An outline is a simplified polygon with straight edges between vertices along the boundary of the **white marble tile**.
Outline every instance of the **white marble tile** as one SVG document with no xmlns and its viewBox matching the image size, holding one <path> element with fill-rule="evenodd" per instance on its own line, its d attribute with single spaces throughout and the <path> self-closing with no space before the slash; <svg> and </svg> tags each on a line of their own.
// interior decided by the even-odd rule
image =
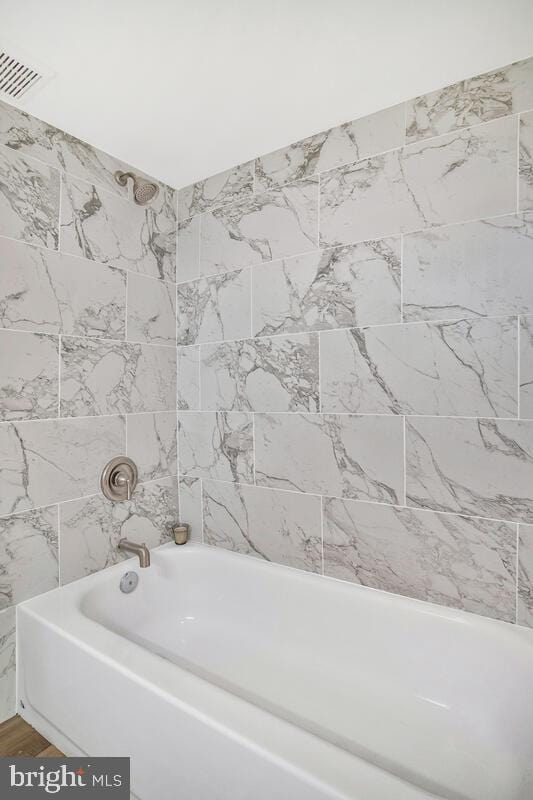
<svg viewBox="0 0 533 800">
<path fill-rule="evenodd" d="M 200 379 L 202 390 L 202 410 L 265 411 L 319 411 L 319 365 L 318 334 L 306 334 L 296 334 L 271 338 L 252 339 L 202 346 Z"/>
<path fill-rule="evenodd" d="M 127 454 L 137 465 L 140 481 L 148 481 L 177 474 L 177 418 L 175 410 L 170 412 L 135 414 L 127 416 Z"/>
<path fill-rule="evenodd" d="M 480 614 L 511 622 L 515 622 L 516 526 L 508 523 L 373 504 L 324 498 L 324 574 L 375 588 Z"/>
<path fill-rule="evenodd" d="M 100 494 L 92 497 L 60 504 L 60 572 L 62 585 L 100 570 L 131 557 L 117 549 L 118 541 L 122 538 L 143 542 L 150 548 L 163 544 L 171 539 L 171 528 L 179 520 L 177 479 L 169 477 L 158 481 L 138 485 L 131 500 L 118 503 L 110 502 Z M 139 563 L 131 560 L 124 569 L 137 569 L 134 565 Z"/>
<path fill-rule="evenodd" d="M 126 273 L 121 270 L 102 265 L 83 259 L 58 253 L 42 248 L 0 237 L 0 327 L 46 333 L 61 333 L 88 336 L 101 336 L 112 339 L 123 339 L 125 334 L 126 298 Z"/>
<path fill-rule="evenodd" d="M 189 525 L 189 533 L 190 541 L 202 542 L 203 534 L 202 509 L 202 480 L 199 478 L 180 477 L 179 486 L 179 497 L 180 521 Z"/>
<path fill-rule="evenodd" d="M 520 317 L 520 375 L 519 379 L 520 385 L 520 418 L 526 418 L 533 419 L 533 316 Z"/>
<path fill-rule="evenodd" d="M 404 106 L 401 104 L 327 130 L 256 159 L 256 191 L 265 190 L 274 186 L 309 176 L 345 164 L 354 162 L 382 152 L 400 147 L 404 144 Z"/>
<path fill-rule="evenodd" d="M 94 183 L 122 196 L 128 197 L 128 187 L 121 187 L 114 178 L 115 171 L 134 171 L 138 174 L 143 174 L 126 163 L 63 131 L 9 104 L 0 102 L 0 143 L 9 147 L 21 154 L 31 156 L 53 167 L 66 171 L 77 177 Z M 170 192 L 170 188 L 156 181 L 162 192 Z"/>
<path fill-rule="evenodd" d="M 25 421 L 13 423 L 0 423 L 0 515 L 6 515 L 95 493 L 99 488 L 100 473 L 108 460 L 125 450 L 125 425 L 124 418 L 116 416 L 101 418 Z"/>
<path fill-rule="evenodd" d="M 323 247 L 382 237 L 445 224 L 514 212 L 516 204 L 517 117 L 510 117 L 491 122 L 475 128 L 456 132 L 427 142 L 423 141 L 358 163 L 336 169 L 321 175 L 320 241 Z"/>
<path fill-rule="evenodd" d="M 407 505 L 442 511 L 450 511 L 511 521 L 533 522 L 533 499 L 531 489 L 533 482 L 533 421 L 481 419 L 460 419 L 412 417 L 406 420 Z"/>
<path fill-rule="evenodd" d="M 175 221 L 165 208 L 159 213 L 149 206 L 141 207 L 130 201 L 67 175 L 62 182 L 61 201 L 61 251 L 71 254 L 84 256 L 89 259 L 173 282 L 176 274 L 176 248 Z"/>
<path fill-rule="evenodd" d="M 113 342 L 103 340 L 63 337 L 61 344 L 61 416 L 78 416 L 155 411 L 168 411 L 176 408 L 176 349 L 172 347 Z"/>
<path fill-rule="evenodd" d="M 0 518 L 0 609 L 14 605 L 58 586 L 58 518 L 57 505 L 34 510 L 18 515 Z"/>
<path fill-rule="evenodd" d="M 518 584 L 517 607 L 517 624 L 533 628 L 533 526 L 525 525 L 519 525 L 518 550 Z"/>
<path fill-rule="evenodd" d="M 250 336 L 251 326 L 250 269 L 245 269 L 226 273 L 177 285 L 177 336 L 178 344 L 185 345 L 228 339 L 237 339 Z"/>
<path fill-rule="evenodd" d="M 188 477 L 209 478 L 246 483 L 253 483 L 253 422 L 252 415 L 247 413 L 181 412 L 178 415 L 178 445 L 180 478 L 184 476 Z"/>
<path fill-rule="evenodd" d="M 179 282 L 194 280 L 200 276 L 200 226 L 201 218 L 199 216 L 179 222 L 177 228 L 177 271 L 176 280 Z"/>
<path fill-rule="evenodd" d="M 253 194 L 254 188 L 254 161 L 249 161 L 197 182 L 179 190 L 178 195 L 178 219 L 183 220 L 203 212 L 208 211 L 239 200 Z"/>
<path fill-rule="evenodd" d="M 177 353 L 178 365 L 178 409 L 183 410 L 200 410 L 200 347 L 196 345 L 184 347 L 178 347 Z"/>
<path fill-rule="evenodd" d="M 204 543 L 317 573 L 322 573 L 321 499 L 317 496 L 298 494 L 237 484 L 203 481 L 203 494 Z"/>
<path fill-rule="evenodd" d="M 406 103 L 406 132 L 408 141 L 436 136 L 522 111 L 533 107 L 533 59 L 527 59 L 494 71 L 482 74 L 415 98 Z"/>
<path fill-rule="evenodd" d="M 528 209 L 533 209 L 533 111 L 528 113 L 521 115 L 520 121 L 519 164 L 519 207 L 521 210 Z"/>
<path fill-rule="evenodd" d="M 502 417 L 517 416 L 518 318 L 478 319 L 438 323 L 418 323 L 326 332 L 321 334 L 320 355 L 322 412 L 383 413 L 460 416 L 487 416 Z"/>
<path fill-rule="evenodd" d="M 533 214 L 529 213 L 452 226 L 405 236 L 403 251 L 403 284 L 404 318 L 410 320 L 449 319 L 478 316 L 492 316 L 533 312 Z"/>
<path fill-rule="evenodd" d="M 401 322 L 401 274 L 400 237 L 378 240 L 320 251 L 255 267 L 252 271 L 252 304 L 253 335 L 263 335 L 397 322 Z"/>
<path fill-rule="evenodd" d="M 59 172 L 31 158 L 21 156 L 9 148 L 0 146 L 0 235 L 54 249 L 58 249 L 59 225 Z"/>
<path fill-rule="evenodd" d="M 16 608 L 11 608 L 0 612 L 0 723 L 13 716 L 16 712 Z"/>
<path fill-rule="evenodd" d="M 370 416 L 303 414 L 255 414 L 255 453 L 256 481 L 258 485 L 312 493 L 397 504 L 403 502 L 403 419 L 395 416 Z"/>
<path fill-rule="evenodd" d="M 127 337 L 129 341 L 143 342 L 154 344 L 174 345 L 176 341 L 176 288 L 175 284 L 138 275 L 129 272 L 128 279 L 127 306 L 128 311 L 127 324 Z"/>
<path fill-rule="evenodd" d="M 59 377 L 58 338 L 54 336 L 14 331 L 0 330 L 0 421 L 23 419 L 44 419 L 58 416 L 59 390 Z"/>
<path fill-rule="evenodd" d="M 200 256 L 200 275 L 204 276 L 228 271 L 314 250 L 317 246 L 318 206 L 318 178 L 309 178 L 253 197 L 205 214 L 201 219 Z"/>
</svg>

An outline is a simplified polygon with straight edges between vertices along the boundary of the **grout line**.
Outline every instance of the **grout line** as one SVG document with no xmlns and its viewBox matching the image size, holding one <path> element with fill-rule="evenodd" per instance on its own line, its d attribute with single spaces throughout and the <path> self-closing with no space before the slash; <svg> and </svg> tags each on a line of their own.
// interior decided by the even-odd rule
<svg viewBox="0 0 533 800">
<path fill-rule="evenodd" d="M 57 519 L 58 541 L 58 585 L 60 586 L 62 585 L 61 580 L 61 522 L 60 507 L 59 502 L 56 507 Z"/>
<path fill-rule="evenodd" d="M 265 416 L 278 416 L 283 415 L 309 417 L 326 416 L 364 418 L 387 418 L 400 419 L 404 417 L 408 419 L 429 419 L 453 421 L 459 420 L 496 422 L 533 422 L 533 418 L 523 418 L 519 419 L 515 416 L 501 417 L 492 417 L 485 415 L 470 416 L 466 415 L 453 415 L 409 413 L 384 413 L 368 412 L 324 411 L 316 412 L 304 410 L 300 411 L 251 409 L 238 410 L 240 409 L 209 408 L 200 410 L 186 409 L 180 409 L 180 413 L 187 414 L 249 414 L 253 413 Z M 36 422 L 48 420 L 20 420 L 16 422 Z M 169 413 L 161 410 L 161 412 L 136 412 L 139 413 Z M 84 417 L 71 417 L 71 419 L 78 419 Z M 0 424 L 11 424 L 9 421 Z"/>
<path fill-rule="evenodd" d="M 405 324 L 404 303 L 404 287 L 403 283 L 404 279 L 404 236 L 405 235 L 401 234 L 400 239 L 400 324 Z"/>
<path fill-rule="evenodd" d="M 517 132 L 517 150 L 516 157 L 517 161 L 516 168 L 516 207 L 517 213 L 519 213 L 520 207 L 520 134 L 521 116 L 519 113 L 518 117 Z"/>
<path fill-rule="evenodd" d="M 521 367 L 522 369 L 521 360 L 521 319 L 519 315 L 517 318 L 517 418 L 520 419 L 521 417 Z"/>
<path fill-rule="evenodd" d="M 323 495 L 320 498 L 320 518 L 321 540 L 321 574 L 325 576 L 325 566 L 324 543 L 324 503 L 325 501 Z"/>
<path fill-rule="evenodd" d="M 201 540 L 202 544 L 205 544 L 205 539 L 204 532 L 205 528 L 204 517 L 204 498 L 203 479 L 200 479 L 200 506 L 201 528 Z"/>
<path fill-rule="evenodd" d="M 318 412 L 322 413 L 323 408 L 322 395 L 322 364 L 321 343 L 322 337 L 321 332 L 317 333 L 318 347 L 318 362 L 317 367 L 318 389 Z"/>
<path fill-rule="evenodd" d="M 282 262 L 300 259 L 304 256 L 317 255 L 331 251 L 352 248 L 361 245 L 395 239 L 401 236 L 408 237 L 423 234 L 433 234 L 445 229 L 484 222 L 489 223 L 496 220 L 533 213 L 533 208 L 517 211 L 513 210 L 498 214 L 473 218 L 436 225 L 430 225 L 422 228 L 405 231 L 397 231 L 384 233 L 374 237 L 347 241 L 341 244 L 318 246 L 297 253 L 293 253 L 252 264 L 246 264 L 239 266 L 232 266 L 227 269 L 212 273 L 203 274 L 185 281 L 176 281 L 181 285 L 195 282 L 201 280 L 208 280 L 223 276 L 228 273 L 237 272 L 247 268 L 255 269 Z"/>
<path fill-rule="evenodd" d="M 519 601 L 518 596 L 518 586 L 520 578 L 520 525 L 517 521 L 516 526 L 516 566 L 515 589 L 515 622 L 517 626 L 519 624 L 518 619 L 518 605 Z"/>
<path fill-rule="evenodd" d="M 125 290 L 125 311 L 124 334 L 124 340 L 127 344 L 129 342 L 128 337 L 128 329 L 129 313 L 128 308 L 130 284 L 129 281 L 129 274 L 126 270 L 125 281 L 126 281 Z"/>
<path fill-rule="evenodd" d="M 256 482 L 256 443 L 255 420 L 255 414 L 256 413 L 252 412 L 252 462 L 253 482 L 253 486 L 257 485 Z"/>
<path fill-rule="evenodd" d="M 407 504 L 407 459 L 406 436 L 407 418 L 403 415 L 403 503 L 405 507 Z"/>
<path fill-rule="evenodd" d="M 303 498 L 313 498 L 320 497 L 326 500 L 335 500 L 341 502 L 357 504 L 363 506 L 374 506 L 382 510 L 387 509 L 416 513 L 426 513 L 439 515 L 464 518 L 468 520 L 478 520 L 484 522 L 495 522 L 509 526 L 522 525 L 532 525 L 532 523 L 506 519 L 500 519 L 493 517 L 472 514 L 462 511 L 448 511 L 397 503 L 390 503 L 322 493 L 302 491 L 275 486 L 267 486 L 239 481 L 234 481 L 194 475 L 184 477 L 215 483 L 225 484 L 233 486 L 241 486 L 266 492 L 280 492 L 286 494 L 293 494 Z"/>
<path fill-rule="evenodd" d="M 394 322 L 372 323 L 339 327 L 323 328 L 311 328 L 304 330 L 275 332 L 277 333 L 259 334 L 254 336 L 201 341 L 177 345 L 181 347 L 211 346 L 242 342 L 262 341 L 266 339 L 287 338 L 308 336 L 312 334 L 331 334 L 354 330 L 369 330 L 396 327 L 415 326 L 434 326 L 456 324 L 467 321 L 487 321 L 497 320 L 504 321 L 520 316 L 533 316 L 533 312 L 524 314 L 516 310 L 511 312 L 492 315 L 475 315 L 471 316 L 465 315 L 460 317 L 398 321 Z M 78 337 L 94 339 L 98 337 Z M 166 345 L 150 345 L 154 346 L 168 346 Z M 146 344 L 141 341 L 137 344 Z M 105 340 L 115 342 L 118 340 Z"/>
<path fill-rule="evenodd" d="M 250 294 L 249 298 L 250 306 L 250 338 L 253 339 L 254 337 L 254 326 L 253 322 L 254 312 L 254 305 L 253 301 L 254 297 L 253 289 L 254 279 L 253 277 L 254 273 L 253 269 L 251 267 L 247 268 L 249 276 L 250 284 Z"/>
<path fill-rule="evenodd" d="M 61 369 L 62 347 L 62 338 L 61 333 L 58 337 L 58 400 L 57 419 L 61 418 Z"/>
</svg>

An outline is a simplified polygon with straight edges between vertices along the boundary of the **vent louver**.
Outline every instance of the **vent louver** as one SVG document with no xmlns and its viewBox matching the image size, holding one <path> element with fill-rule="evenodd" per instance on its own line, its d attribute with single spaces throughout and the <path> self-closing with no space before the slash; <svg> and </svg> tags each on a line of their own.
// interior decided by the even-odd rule
<svg viewBox="0 0 533 800">
<path fill-rule="evenodd" d="M 19 99 L 42 79 L 42 74 L 34 68 L 28 66 L 21 61 L 0 48 L 0 93 L 8 97 L 15 99 Z"/>
</svg>

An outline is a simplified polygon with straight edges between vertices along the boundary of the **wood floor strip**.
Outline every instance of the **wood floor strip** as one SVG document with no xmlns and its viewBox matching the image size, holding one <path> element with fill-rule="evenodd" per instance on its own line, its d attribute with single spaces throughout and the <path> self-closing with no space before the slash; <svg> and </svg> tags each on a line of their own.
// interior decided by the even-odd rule
<svg viewBox="0 0 533 800">
<path fill-rule="evenodd" d="M 20 717 L 17 715 L 0 724 L 0 756 L 27 756 L 34 757 L 39 756 L 43 757 L 48 756 L 62 756 L 63 754 L 55 748 L 40 734 Z"/>
</svg>

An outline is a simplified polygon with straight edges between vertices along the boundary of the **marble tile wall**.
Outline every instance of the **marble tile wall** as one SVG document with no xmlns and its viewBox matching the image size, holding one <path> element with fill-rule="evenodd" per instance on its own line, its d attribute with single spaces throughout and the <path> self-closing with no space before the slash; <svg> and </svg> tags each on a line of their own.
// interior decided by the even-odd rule
<svg viewBox="0 0 533 800">
<path fill-rule="evenodd" d="M 179 518 L 177 473 L 176 192 L 163 184 L 153 205 L 139 208 L 113 178 L 114 171 L 130 166 L 17 109 L 0 103 L 0 720 L 15 714 L 15 613 L 17 603 L 118 561 L 117 539 L 130 535 L 154 546 L 168 539 L 170 526 Z M 125 453 L 137 462 L 141 483 L 130 502 L 111 504 L 99 492 L 99 474 L 110 457 Z M 189 504 L 192 519 L 196 492 L 192 483 Z"/>
<path fill-rule="evenodd" d="M 533 59 L 528 59 L 314 135 L 178 191 L 177 281 L 179 478 L 181 504 L 207 544 L 511 622 L 533 626 Z"/>
</svg>

